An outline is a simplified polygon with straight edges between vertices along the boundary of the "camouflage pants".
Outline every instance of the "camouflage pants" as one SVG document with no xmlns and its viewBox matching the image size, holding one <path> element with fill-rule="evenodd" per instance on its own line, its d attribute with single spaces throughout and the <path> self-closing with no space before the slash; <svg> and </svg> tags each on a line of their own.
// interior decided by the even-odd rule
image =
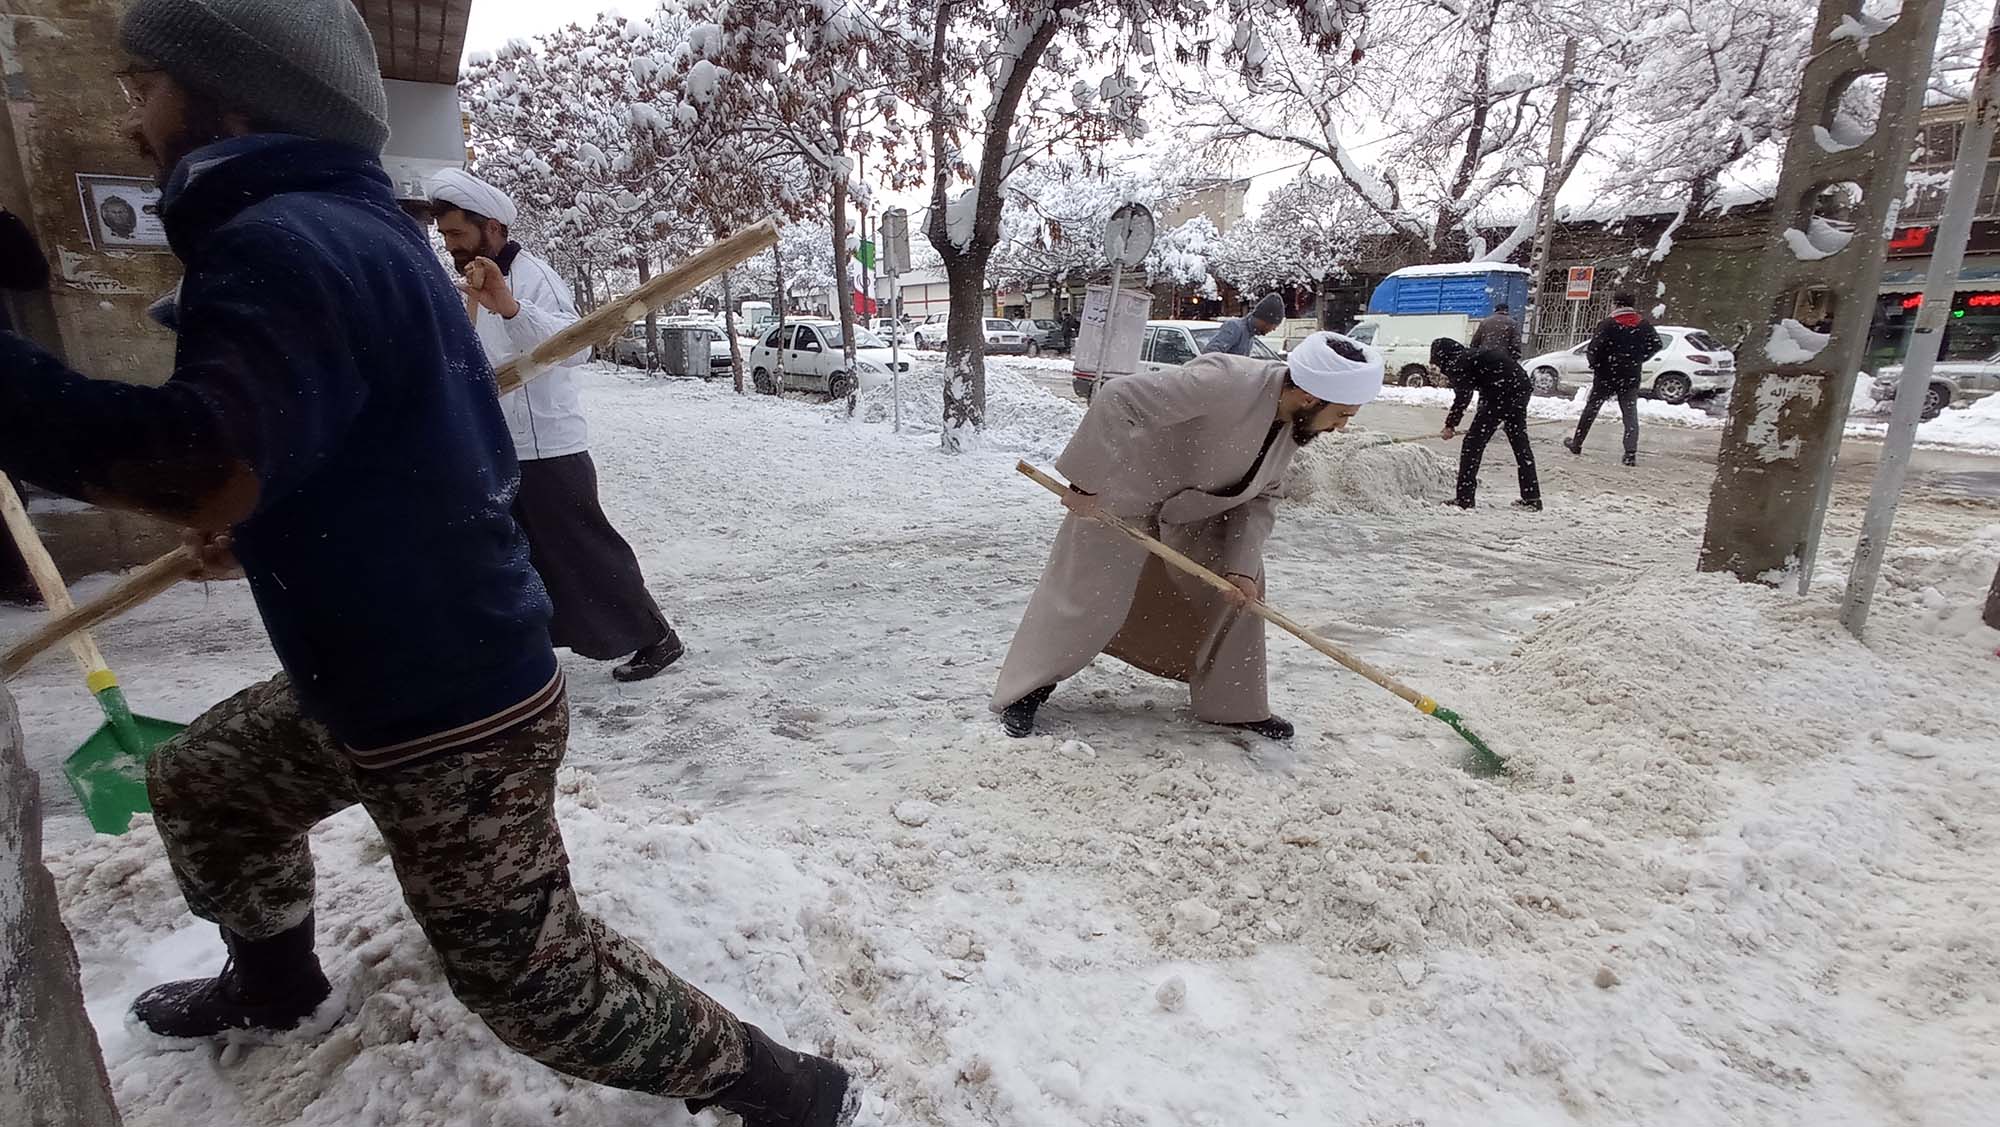
<svg viewBox="0 0 2000 1127">
<path fill-rule="evenodd" d="M 428 761 L 376 773 L 355 768 L 327 729 L 302 715 L 288 679 L 281 674 L 214 707 L 157 752 L 149 764 L 149 794 L 174 872 L 192 912 L 248 939 L 268 938 L 302 922 L 313 905 L 314 871 L 306 834 L 316 823 L 357 802 L 365 806 L 387 844 L 406 902 L 437 952 L 456 996 L 510 1046 L 557 1070 L 597 1083 L 665 1096 L 702 1097 L 723 1089 L 747 1068 L 745 1035 L 738 1018 L 581 908 L 570 880 L 566 853 L 553 810 L 554 779 L 565 750 L 569 724 L 566 697 L 515 728 Z"/>
</svg>

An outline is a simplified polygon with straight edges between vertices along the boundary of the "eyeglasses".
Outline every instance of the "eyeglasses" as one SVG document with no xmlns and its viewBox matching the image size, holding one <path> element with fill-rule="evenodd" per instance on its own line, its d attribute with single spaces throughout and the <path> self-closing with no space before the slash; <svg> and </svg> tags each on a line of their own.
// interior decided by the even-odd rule
<svg viewBox="0 0 2000 1127">
<path fill-rule="evenodd" d="M 164 73 L 161 69 L 135 66 L 118 71 L 115 75 L 129 106 L 134 109 L 143 108 L 148 99 L 147 83 L 141 80 L 146 76 L 158 75 Z"/>
</svg>

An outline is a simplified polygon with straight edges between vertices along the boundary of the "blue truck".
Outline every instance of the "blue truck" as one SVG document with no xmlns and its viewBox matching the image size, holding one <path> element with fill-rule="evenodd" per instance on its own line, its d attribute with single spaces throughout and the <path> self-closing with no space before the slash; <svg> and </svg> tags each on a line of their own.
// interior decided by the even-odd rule
<svg viewBox="0 0 2000 1127">
<path fill-rule="evenodd" d="M 1502 263 L 1451 263 L 1407 267 L 1393 272 L 1373 290 L 1366 310 L 1370 314 L 1462 314 L 1474 321 L 1492 314 L 1495 304 L 1507 303 L 1518 318 L 1526 307 L 1529 294 L 1529 277 L 1526 268 Z"/>
</svg>

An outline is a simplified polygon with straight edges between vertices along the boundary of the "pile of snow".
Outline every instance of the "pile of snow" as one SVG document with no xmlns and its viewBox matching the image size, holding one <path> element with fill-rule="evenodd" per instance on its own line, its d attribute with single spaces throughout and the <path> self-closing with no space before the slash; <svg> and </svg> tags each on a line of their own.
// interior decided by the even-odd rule
<svg viewBox="0 0 2000 1127">
<path fill-rule="evenodd" d="M 1084 406 L 1072 398 L 1056 396 L 1048 389 L 1002 364 L 986 364 L 987 421 L 978 441 L 985 448 L 1017 453 L 1035 459 L 1050 460 L 1064 449 L 1084 414 Z M 933 436 L 942 430 L 944 364 L 920 356 L 900 378 L 903 432 Z M 868 423 L 892 423 L 897 389 L 887 383 L 862 391 L 856 416 Z"/>
<path fill-rule="evenodd" d="M 1389 513 L 1403 511 L 1445 496 L 1450 487 L 1451 466 L 1439 453 L 1418 442 L 1398 442 L 1380 432 L 1358 429 L 1322 435 L 1296 454 L 1285 488 L 1288 497 L 1342 512 Z"/>
</svg>

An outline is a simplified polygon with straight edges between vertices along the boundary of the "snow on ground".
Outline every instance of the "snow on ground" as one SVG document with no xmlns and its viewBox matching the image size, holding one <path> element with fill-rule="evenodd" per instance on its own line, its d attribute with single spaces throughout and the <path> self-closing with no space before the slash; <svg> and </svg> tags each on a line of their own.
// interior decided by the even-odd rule
<svg viewBox="0 0 2000 1127">
<path fill-rule="evenodd" d="M 1547 467 L 1548 513 L 1290 503 L 1268 556 L 1273 599 L 1294 618 L 1454 706 L 1514 763 L 1508 778 L 1475 778 L 1451 732 L 1281 634 L 1269 641 L 1274 703 L 1301 728 L 1289 747 L 1193 724 L 1183 690 L 1105 659 L 1056 694 L 1036 738 L 1006 740 L 984 703 L 1058 521 L 1051 500 L 1011 471 L 1020 453 L 1045 459 L 1078 411 L 996 369 L 994 433 L 955 460 L 936 452 L 935 400 L 906 402 L 906 434 L 890 433 L 880 393 L 851 422 L 838 407 L 594 370 L 586 394 L 606 501 L 692 651 L 659 681 L 622 687 L 598 664 L 567 659 L 576 725 L 559 808 L 585 903 L 751 1019 L 848 1061 L 871 1093 L 863 1123 L 948 1125 L 1579 1124 L 1977 1124 L 2000 1097 L 2000 779 L 1995 645 L 1974 609 L 2000 555 L 2000 513 L 1966 502 L 1906 504 L 1865 646 L 1836 626 L 1833 582 L 1807 598 L 1693 573 L 1704 496 L 1628 494 L 1586 458 Z M 220 964 L 212 932 L 186 915 L 152 832 L 92 840 L 50 784 L 52 857 L 122 1109 L 133 1127 L 412 1124 L 626 1126 L 687 1123 L 677 1106 L 567 1081 L 502 1049 L 454 1000 L 400 901 L 377 835 L 354 810 L 318 830 L 320 945 L 353 1010 L 340 1030 L 309 1045 L 156 1053 L 122 1034 L 117 1014 L 143 984 Z M 135 706 L 182 719 L 272 666 L 241 584 L 179 590 L 102 633 Z M 66 666 L 47 660 L 16 683 L 34 756 L 46 770 L 94 721 Z M 1842 572 L 1841 537 L 1830 531 L 1823 574 Z"/>
</svg>

